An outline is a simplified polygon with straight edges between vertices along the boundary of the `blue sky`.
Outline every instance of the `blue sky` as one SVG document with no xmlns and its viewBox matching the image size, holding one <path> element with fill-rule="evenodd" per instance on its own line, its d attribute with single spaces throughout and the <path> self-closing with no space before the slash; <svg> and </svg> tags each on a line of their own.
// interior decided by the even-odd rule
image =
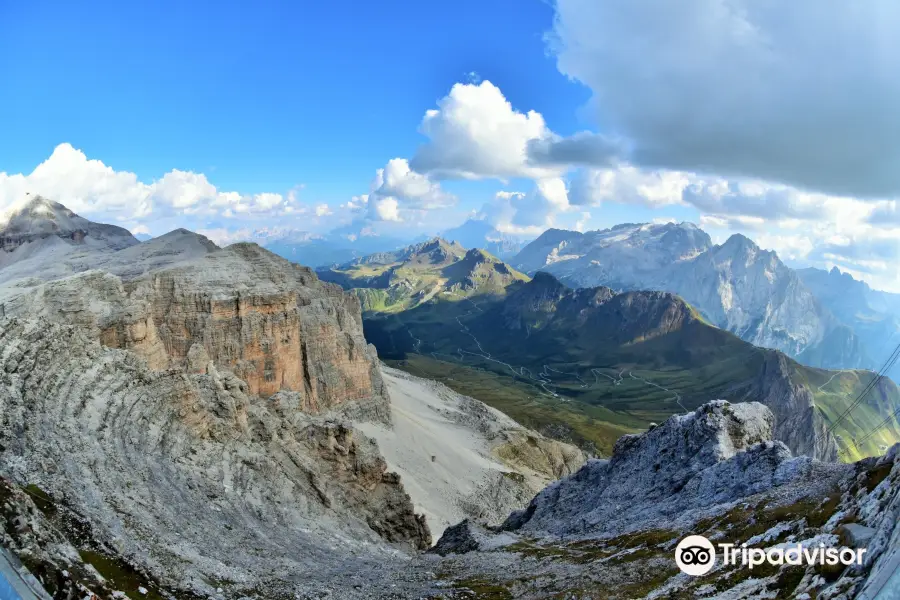
<svg viewBox="0 0 900 600">
<path fill-rule="evenodd" d="M 423 113 L 471 71 L 497 84 L 513 104 L 542 112 L 561 132 L 579 129 L 578 108 L 589 98 L 589 90 L 559 74 L 541 39 L 552 20 L 552 6 L 539 0 L 464 1 L 449 3 L 412 1 L 364 2 L 339 0 L 325 3 L 184 2 L 136 3 L 6 3 L 0 23 L 0 76 L 13 93 L 0 96 L 0 127 L 11 142 L 0 145 L 0 164 L 9 172 L 29 171 L 63 140 L 119 170 L 133 171 L 143 180 L 156 179 L 172 168 L 206 173 L 217 186 L 246 193 L 286 190 L 301 183 L 314 198 L 337 203 L 366 189 L 375 169 L 395 156 L 411 154 L 422 140 L 416 129 Z"/>
<path fill-rule="evenodd" d="M 838 266 L 883 287 L 900 289 L 896 263 L 900 231 L 900 44 L 900 8 L 891 0 L 868 0 L 856 9 L 804 0 L 786 5 L 745 0 L 672 3 L 661 0 L 525 0 L 268 2 L 0 2 L 0 211 L 15 205 L 28 192 L 49 195 L 88 217 L 158 234 L 180 225 L 201 230 L 223 242 L 276 226 L 321 232 L 337 229 L 411 237 L 452 227 L 470 217 L 485 219 L 507 235 L 534 236 L 547 227 L 600 228 L 626 221 L 695 220 L 718 241 L 740 231 L 794 265 Z"/>
</svg>

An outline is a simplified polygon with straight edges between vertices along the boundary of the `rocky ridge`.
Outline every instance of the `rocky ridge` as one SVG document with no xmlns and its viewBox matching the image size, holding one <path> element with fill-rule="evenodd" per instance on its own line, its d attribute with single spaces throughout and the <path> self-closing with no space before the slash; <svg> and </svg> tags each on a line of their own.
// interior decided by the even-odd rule
<svg viewBox="0 0 900 600">
<path fill-rule="evenodd" d="M 336 283 L 358 296 L 366 314 L 391 313 L 414 308 L 436 299 L 456 300 L 477 295 L 503 295 L 508 286 L 528 279 L 483 249 L 467 250 L 455 242 L 435 238 L 394 252 L 377 253 L 328 269 L 319 269 L 317 273 L 321 279 Z"/>
<path fill-rule="evenodd" d="M 487 528 L 469 520 L 447 530 L 433 551 L 445 557 L 439 564 L 450 587 L 460 590 L 491 590 L 499 597 L 520 598 L 809 598 L 873 598 L 895 574 L 900 543 L 900 444 L 886 455 L 850 465 L 823 463 L 804 457 L 794 457 L 784 444 L 770 441 L 774 416 L 761 404 L 714 401 L 687 415 L 676 416 L 646 433 L 621 438 L 610 460 L 591 460 L 576 473 L 546 487 L 524 510 L 513 513 L 502 528 Z M 688 534 L 701 534 L 712 540 L 763 548 L 824 545 L 866 549 L 864 565 L 838 569 L 821 566 L 769 566 L 755 570 L 717 563 L 711 573 L 697 579 L 680 573 L 674 563 L 674 546 Z"/>
<path fill-rule="evenodd" d="M 45 281 L 35 278 L 9 283 L 2 289 L 3 315 L 42 317 L 52 321 L 80 325 L 108 347 L 127 349 L 144 358 L 152 369 L 179 368 L 198 373 L 205 372 L 208 362 L 229 370 L 248 383 L 250 393 L 268 396 L 280 392 L 299 395 L 301 409 L 314 414 L 346 404 L 356 411 L 361 405 L 387 419 L 387 403 L 374 352 L 363 338 L 359 304 L 334 285 L 321 282 L 310 269 L 296 265 L 252 244 L 236 244 L 221 250 L 203 237 L 181 229 L 119 252 L 100 252 L 83 254 L 80 265 L 68 264 L 79 271 Z"/>
</svg>

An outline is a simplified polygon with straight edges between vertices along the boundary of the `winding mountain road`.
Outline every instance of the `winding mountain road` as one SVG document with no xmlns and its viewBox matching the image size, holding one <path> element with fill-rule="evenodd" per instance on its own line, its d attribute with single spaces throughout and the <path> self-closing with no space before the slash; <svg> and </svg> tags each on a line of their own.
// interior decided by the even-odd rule
<svg viewBox="0 0 900 600">
<path fill-rule="evenodd" d="M 678 405 L 686 413 L 690 412 L 681 402 L 681 398 L 680 394 L 674 391 L 664 387 L 640 377 L 634 375 L 633 371 L 629 371 L 629 376 L 634 379 L 641 381 L 646 384 L 655 387 L 668 393 L 674 394 L 673 398 Z"/>
</svg>

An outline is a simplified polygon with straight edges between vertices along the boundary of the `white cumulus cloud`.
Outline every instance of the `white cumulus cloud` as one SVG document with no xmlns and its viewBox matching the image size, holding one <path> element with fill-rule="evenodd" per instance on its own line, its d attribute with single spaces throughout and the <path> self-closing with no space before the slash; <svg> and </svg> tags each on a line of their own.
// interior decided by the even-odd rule
<svg viewBox="0 0 900 600">
<path fill-rule="evenodd" d="M 529 192 L 505 191 L 497 192 L 492 200 L 483 206 L 477 217 L 490 223 L 499 231 L 504 233 L 536 235 L 555 224 L 559 215 L 571 209 L 565 182 L 559 177 L 535 180 L 534 186 Z M 590 219 L 589 213 L 583 213 L 582 218 Z"/>
<path fill-rule="evenodd" d="M 533 163 L 529 157 L 529 145 L 552 136 L 541 114 L 532 110 L 524 113 L 515 110 L 498 87 L 486 80 L 476 84 L 456 83 L 449 94 L 438 102 L 438 108 L 427 111 L 419 129 L 430 140 L 418 149 L 411 161 L 412 169 L 441 178 L 460 178 L 471 179 L 524 177 L 537 178 L 551 177 L 560 174 L 558 168 Z"/>
<path fill-rule="evenodd" d="M 293 190 L 287 197 L 278 193 L 241 194 L 237 192 L 220 190 L 208 180 L 204 174 L 173 169 L 151 183 L 141 182 L 134 173 L 116 170 L 95 159 L 88 159 L 84 153 L 66 142 L 55 147 L 49 158 L 40 164 L 29 174 L 14 174 L 0 173 L 0 213 L 27 195 L 41 195 L 65 205 L 75 212 L 94 219 L 132 223 L 132 228 L 163 218 L 175 215 L 201 215 L 228 218 L 241 216 L 266 217 L 298 215 L 307 211 L 306 207 L 299 203 Z"/>
<path fill-rule="evenodd" d="M 444 208 L 454 205 L 458 201 L 455 196 L 442 190 L 439 183 L 431 180 L 428 176 L 412 170 L 407 159 L 395 158 L 390 160 L 384 168 L 378 169 L 371 183 L 369 194 L 356 195 L 340 207 L 355 213 L 364 212 L 370 221 L 392 221 L 397 222 L 405 220 L 404 215 L 412 212 Z"/>
<path fill-rule="evenodd" d="M 692 175 L 683 172 L 662 170 L 646 170 L 623 164 L 612 168 L 594 169 L 581 169 L 575 172 L 572 178 L 570 188 L 570 200 L 572 204 L 582 206 L 597 206 L 606 201 L 611 201 L 655 207 L 682 203 L 685 188 L 691 183 Z"/>
</svg>

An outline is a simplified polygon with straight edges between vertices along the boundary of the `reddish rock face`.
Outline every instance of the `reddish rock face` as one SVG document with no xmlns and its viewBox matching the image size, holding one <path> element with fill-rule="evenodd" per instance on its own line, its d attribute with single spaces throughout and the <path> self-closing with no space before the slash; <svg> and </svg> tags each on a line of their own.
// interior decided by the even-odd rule
<svg viewBox="0 0 900 600">
<path fill-rule="evenodd" d="M 235 294 L 232 298 L 212 299 L 206 294 L 184 289 L 165 274 L 154 279 L 155 292 L 150 299 L 150 317 L 131 324 L 131 343 L 108 339 L 103 343 L 120 347 L 128 347 L 145 356 L 154 368 L 164 368 L 186 364 L 193 348 L 196 355 L 198 345 L 211 362 L 231 370 L 248 384 L 250 393 L 268 397 L 279 391 L 301 392 L 306 396 L 306 408 L 312 413 L 346 401 L 372 396 L 371 363 L 362 335 L 356 307 L 352 298 L 332 297 L 306 299 L 291 291 L 268 296 Z M 201 364 L 192 369 L 201 372 L 205 370 Z"/>
<path fill-rule="evenodd" d="M 231 370 L 248 384 L 248 392 L 265 398 L 279 392 L 295 392 L 301 395 L 300 409 L 315 414 L 349 402 L 384 398 L 375 355 L 364 340 L 358 301 L 335 286 L 320 282 L 310 270 L 294 265 L 256 246 L 218 250 L 204 260 L 152 274 L 123 284 L 115 303 L 129 309 L 117 311 L 100 326 L 99 339 L 106 346 L 130 350 L 144 358 L 152 369 L 182 368 L 192 373 L 206 373 L 208 363 Z"/>
</svg>

